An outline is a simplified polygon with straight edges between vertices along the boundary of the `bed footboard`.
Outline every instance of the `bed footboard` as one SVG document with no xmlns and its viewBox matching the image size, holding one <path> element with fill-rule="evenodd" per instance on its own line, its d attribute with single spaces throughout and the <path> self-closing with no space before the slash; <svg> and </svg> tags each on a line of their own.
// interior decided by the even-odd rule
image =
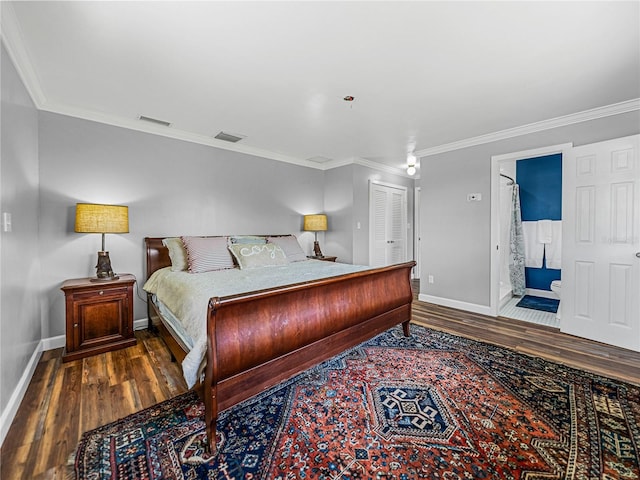
<svg viewBox="0 0 640 480">
<path fill-rule="evenodd" d="M 208 339 L 204 391 L 208 439 L 212 452 L 216 447 L 216 421 L 220 412 L 310 367 L 363 342 L 402 322 L 405 335 L 409 336 L 412 296 L 410 273 L 415 261 L 392 266 L 235 296 L 210 299 L 207 319 Z"/>
</svg>

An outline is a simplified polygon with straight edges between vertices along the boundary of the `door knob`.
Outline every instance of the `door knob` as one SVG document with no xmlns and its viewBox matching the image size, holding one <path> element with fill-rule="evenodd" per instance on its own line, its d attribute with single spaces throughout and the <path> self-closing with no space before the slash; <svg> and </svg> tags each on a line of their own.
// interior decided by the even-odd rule
<svg viewBox="0 0 640 480">
<path fill-rule="evenodd" d="M 640 258 L 640 252 L 637 252 L 636 255 L 636 257 Z"/>
</svg>

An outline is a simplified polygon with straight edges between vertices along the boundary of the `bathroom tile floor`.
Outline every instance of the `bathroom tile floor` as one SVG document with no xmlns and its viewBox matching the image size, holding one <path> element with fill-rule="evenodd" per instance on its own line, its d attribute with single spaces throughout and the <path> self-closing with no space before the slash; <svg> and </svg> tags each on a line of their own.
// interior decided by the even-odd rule
<svg viewBox="0 0 640 480">
<path fill-rule="evenodd" d="M 499 316 L 506 317 L 526 321 L 534 323 L 558 328 L 560 324 L 559 320 L 556 318 L 556 314 L 532 309 L 516 307 L 516 304 L 520 301 L 521 297 L 513 297 L 500 309 Z"/>
</svg>

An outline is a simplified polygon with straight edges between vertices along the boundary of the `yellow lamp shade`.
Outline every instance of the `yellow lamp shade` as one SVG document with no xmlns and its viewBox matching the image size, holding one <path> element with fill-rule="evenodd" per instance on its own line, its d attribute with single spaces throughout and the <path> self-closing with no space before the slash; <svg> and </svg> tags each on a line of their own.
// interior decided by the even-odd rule
<svg viewBox="0 0 640 480">
<path fill-rule="evenodd" d="M 75 228 L 75 232 L 82 233 L 129 233 L 128 210 L 128 206 L 78 203 L 76 207 Z"/>
<path fill-rule="evenodd" d="M 313 215 L 305 215 L 303 229 L 306 231 L 327 231 L 327 216 L 323 214 L 315 214 Z"/>
</svg>

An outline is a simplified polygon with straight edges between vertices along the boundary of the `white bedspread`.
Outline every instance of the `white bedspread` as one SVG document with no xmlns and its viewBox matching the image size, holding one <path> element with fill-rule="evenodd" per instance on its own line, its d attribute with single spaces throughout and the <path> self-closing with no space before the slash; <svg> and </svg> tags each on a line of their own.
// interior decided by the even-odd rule
<svg viewBox="0 0 640 480">
<path fill-rule="evenodd" d="M 154 272 L 143 287 L 145 291 L 155 295 L 174 315 L 181 323 L 183 328 L 191 338 L 193 347 L 182 362 L 183 374 L 190 389 L 197 381 L 201 365 L 206 355 L 206 329 L 208 301 L 213 297 L 220 297 L 329 277 L 370 269 L 371 267 L 312 260 L 283 265 L 241 270 L 236 268 L 196 274 L 185 272 L 172 272 L 169 267 Z"/>
</svg>

